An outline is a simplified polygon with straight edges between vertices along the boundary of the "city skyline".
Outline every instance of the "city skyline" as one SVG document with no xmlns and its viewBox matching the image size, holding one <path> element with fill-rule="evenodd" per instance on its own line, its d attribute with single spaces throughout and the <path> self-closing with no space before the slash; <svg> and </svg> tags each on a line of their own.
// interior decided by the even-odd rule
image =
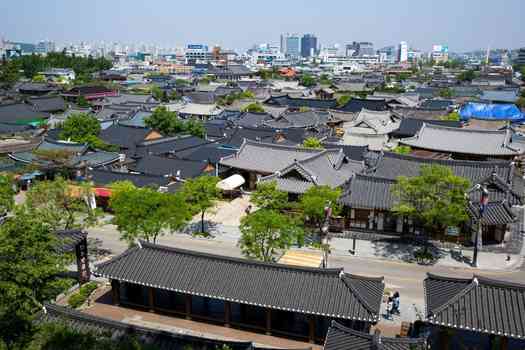
<svg viewBox="0 0 525 350">
<path fill-rule="evenodd" d="M 499 8 L 484 6 L 490 2 L 468 0 L 460 3 L 444 0 L 436 4 L 428 2 L 414 4 L 408 0 L 401 0 L 393 4 L 379 0 L 370 1 L 365 4 L 307 4 L 297 0 L 281 3 L 271 0 L 263 7 L 257 8 L 257 14 L 236 0 L 230 2 L 230 7 L 207 2 L 192 12 L 192 4 L 173 4 L 166 1 L 145 4 L 134 1 L 119 1 L 108 3 L 96 0 L 87 4 L 71 3 L 61 0 L 52 1 L 53 4 L 23 0 L 0 4 L 0 36 L 10 40 L 36 42 L 47 39 L 63 44 L 82 42 L 109 42 L 144 43 L 167 47 L 181 47 L 188 43 L 205 43 L 244 51 L 254 44 L 262 42 L 278 43 L 280 34 L 286 32 L 315 34 L 323 46 L 335 44 L 345 45 L 354 41 L 371 41 L 376 48 L 397 44 L 401 41 L 407 41 L 409 46 L 428 52 L 433 44 L 447 44 L 451 51 L 462 52 L 486 48 L 517 48 L 525 45 L 521 40 L 525 31 L 519 17 L 525 8 L 521 0 L 505 0 L 506 5 Z M 505 22 L 504 28 L 487 25 L 494 22 Z M 200 20 L 199 26 L 194 26 L 196 18 Z M 269 26 L 268 18 L 272 19 Z"/>
</svg>

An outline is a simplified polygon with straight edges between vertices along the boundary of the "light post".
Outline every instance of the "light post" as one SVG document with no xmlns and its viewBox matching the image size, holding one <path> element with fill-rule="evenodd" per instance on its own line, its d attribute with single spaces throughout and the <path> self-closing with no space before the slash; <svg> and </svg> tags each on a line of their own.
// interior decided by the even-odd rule
<svg viewBox="0 0 525 350">
<path fill-rule="evenodd" d="M 332 210 L 330 201 L 328 201 L 324 209 L 325 215 L 325 219 L 322 227 L 321 228 L 321 232 L 322 234 L 320 238 L 321 247 L 323 251 L 323 268 L 327 268 L 328 266 L 328 255 L 329 251 L 328 240 L 329 224 L 329 220 L 331 216 Z"/>
<path fill-rule="evenodd" d="M 480 190 L 480 199 L 479 212 L 478 225 L 474 245 L 474 249 L 472 265 L 474 267 L 478 267 L 478 251 L 482 246 L 482 217 L 488 203 L 488 197 L 489 193 L 487 189 L 483 186 L 478 184 L 475 188 Z"/>
</svg>

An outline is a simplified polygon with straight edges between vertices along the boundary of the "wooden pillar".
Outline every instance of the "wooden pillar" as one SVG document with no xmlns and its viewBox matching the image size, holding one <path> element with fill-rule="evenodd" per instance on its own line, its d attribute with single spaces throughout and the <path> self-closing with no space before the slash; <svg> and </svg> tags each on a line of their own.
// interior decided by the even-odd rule
<svg viewBox="0 0 525 350">
<path fill-rule="evenodd" d="M 117 306 L 120 305 L 120 282 L 116 280 L 111 280 L 112 294 L 113 304 Z"/>
<path fill-rule="evenodd" d="M 148 291 L 149 309 L 150 312 L 154 312 L 155 310 L 155 290 L 153 287 L 149 287 Z"/>
<path fill-rule="evenodd" d="M 186 319 L 191 320 L 192 306 L 192 296 L 188 294 L 186 295 L 185 296 L 185 307 Z"/>
<path fill-rule="evenodd" d="M 315 343 L 315 315 L 310 315 L 309 318 L 309 342 L 311 343 Z"/>
<path fill-rule="evenodd" d="M 224 301 L 224 326 L 228 328 L 230 327 L 231 317 L 231 303 L 228 301 Z"/>
<path fill-rule="evenodd" d="M 271 326 L 272 310 L 268 308 L 267 310 L 266 308 L 266 335 L 271 335 Z"/>
<path fill-rule="evenodd" d="M 244 304 L 239 304 L 240 314 L 241 323 L 244 323 L 246 318 L 246 305 Z"/>
<path fill-rule="evenodd" d="M 507 350 L 508 348 L 508 337 L 504 336 L 500 336 L 500 350 Z"/>
<path fill-rule="evenodd" d="M 440 341 L 441 345 L 440 349 L 443 350 L 449 350 L 449 343 L 450 339 L 449 334 L 450 331 L 449 330 L 445 328 L 441 328 L 440 331 Z"/>
</svg>

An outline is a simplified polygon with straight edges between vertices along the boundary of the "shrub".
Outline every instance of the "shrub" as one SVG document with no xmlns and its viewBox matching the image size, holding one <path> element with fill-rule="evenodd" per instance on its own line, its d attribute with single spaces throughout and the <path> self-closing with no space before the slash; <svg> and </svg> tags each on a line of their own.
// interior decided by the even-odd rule
<svg viewBox="0 0 525 350">
<path fill-rule="evenodd" d="M 68 303 L 72 308 L 77 308 L 83 304 L 91 294 L 93 291 L 97 289 L 98 285 L 97 283 L 93 282 L 89 282 L 80 287 L 79 291 L 76 293 L 70 296 Z"/>
</svg>

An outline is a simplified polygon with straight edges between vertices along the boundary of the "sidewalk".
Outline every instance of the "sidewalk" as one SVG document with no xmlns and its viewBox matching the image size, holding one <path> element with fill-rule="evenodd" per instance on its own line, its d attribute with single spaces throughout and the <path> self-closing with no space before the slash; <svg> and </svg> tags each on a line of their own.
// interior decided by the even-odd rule
<svg viewBox="0 0 525 350">
<path fill-rule="evenodd" d="M 335 256 L 354 256 L 364 258 L 394 260 L 410 263 L 416 263 L 413 259 L 415 250 L 416 252 L 422 247 L 402 243 L 385 241 L 378 241 L 356 240 L 356 254 L 353 255 L 348 251 L 353 249 L 353 239 L 334 238 L 330 240 L 331 254 Z M 478 252 L 478 269 L 500 271 L 512 271 L 520 268 L 523 262 L 523 256 L 516 254 L 510 256 L 510 260 L 507 261 L 507 255 L 503 254 L 484 252 Z M 472 268 L 471 264 L 473 252 L 468 250 L 459 250 L 453 251 L 446 249 L 438 249 L 440 257 L 434 265 L 441 266 L 463 268 Z"/>
</svg>

